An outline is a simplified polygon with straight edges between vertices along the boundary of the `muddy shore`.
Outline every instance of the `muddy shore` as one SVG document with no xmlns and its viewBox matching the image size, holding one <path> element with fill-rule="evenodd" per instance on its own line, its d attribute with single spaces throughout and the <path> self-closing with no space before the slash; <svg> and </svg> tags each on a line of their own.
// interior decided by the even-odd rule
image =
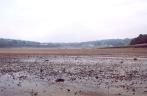
<svg viewBox="0 0 147 96">
<path fill-rule="evenodd" d="M 147 94 L 147 58 L 143 57 L 129 56 L 125 55 L 115 56 L 109 55 L 103 56 L 105 55 L 83 56 L 64 56 L 54 55 L 50 56 L 44 55 L 20 55 L 14 56 L 16 55 L 10 56 L 0 56 L 0 96 L 146 96 Z"/>
</svg>

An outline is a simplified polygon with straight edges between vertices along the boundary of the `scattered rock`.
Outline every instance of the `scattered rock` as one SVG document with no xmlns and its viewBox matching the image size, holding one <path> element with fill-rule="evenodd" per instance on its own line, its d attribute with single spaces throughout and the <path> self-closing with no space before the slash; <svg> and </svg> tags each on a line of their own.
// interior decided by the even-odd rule
<svg viewBox="0 0 147 96">
<path fill-rule="evenodd" d="M 98 79 L 98 76 L 94 77 L 97 79 Z"/>
<path fill-rule="evenodd" d="M 139 60 L 136 58 L 134 58 L 134 61 Z"/>
<path fill-rule="evenodd" d="M 132 91 L 135 92 L 135 89 L 133 87 Z"/>
<path fill-rule="evenodd" d="M 54 81 L 59 82 L 64 82 L 64 79 L 59 78 L 61 79 L 57 79 Z"/>
<path fill-rule="evenodd" d="M 67 89 L 68 92 L 70 92 L 70 89 Z"/>
<path fill-rule="evenodd" d="M 31 94 L 31 96 L 38 96 L 38 92 L 34 92 L 32 89 Z"/>
<path fill-rule="evenodd" d="M 27 76 L 21 76 L 20 75 L 19 80 L 23 80 L 27 78 Z"/>
<path fill-rule="evenodd" d="M 119 62 L 122 64 L 123 62 L 124 61 Z"/>
<path fill-rule="evenodd" d="M 46 60 L 46 62 L 50 60 L 46 59 L 45 62 Z"/>
</svg>

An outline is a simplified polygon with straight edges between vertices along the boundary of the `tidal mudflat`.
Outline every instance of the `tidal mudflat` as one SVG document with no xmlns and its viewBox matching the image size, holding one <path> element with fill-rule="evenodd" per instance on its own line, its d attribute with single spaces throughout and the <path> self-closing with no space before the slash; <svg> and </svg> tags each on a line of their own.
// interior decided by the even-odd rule
<svg viewBox="0 0 147 96">
<path fill-rule="evenodd" d="M 78 56 L 55 55 L 1 55 L 0 58 L 0 96 L 147 96 L 147 58 L 143 56 L 116 55 L 108 55 Z"/>
</svg>

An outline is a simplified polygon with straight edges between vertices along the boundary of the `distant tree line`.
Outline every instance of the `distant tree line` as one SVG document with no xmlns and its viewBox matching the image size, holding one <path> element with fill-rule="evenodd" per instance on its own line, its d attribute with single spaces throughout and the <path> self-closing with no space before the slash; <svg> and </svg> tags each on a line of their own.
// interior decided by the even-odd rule
<svg viewBox="0 0 147 96">
<path fill-rule="evenodd" d="M 130 45 L 142 44 L 147 43 L 147 34 L 142 35 L 144 34 L 140 34 L 138 37 L 131 40 Z"/>
<path fill-rule="evenodd" d="M 87 42 L 71 43 L 42 43 L 38 42 L 26 41 L 21 40 L 5 39 L 1 38 L 0 41 L 0 48 L 4 48 L 19 47 L 35 47 L 39 48 L 37 47 L 52 48 L 88 48 L 103 47 L 115 47 L 122 46 L 126 46 L 130 44 L 131 39 L 111 39 L 105 40 L 91 41 Z"/>
<path fill-rule="evenodd" d="M 37 46 L 41 44 L 38 42 L 25 41 L 21 40 L 5 39 L 1 38 L 0 41 L 0 46 L 1 48 L 12 47 L 39 47 Z"/>
</svg>

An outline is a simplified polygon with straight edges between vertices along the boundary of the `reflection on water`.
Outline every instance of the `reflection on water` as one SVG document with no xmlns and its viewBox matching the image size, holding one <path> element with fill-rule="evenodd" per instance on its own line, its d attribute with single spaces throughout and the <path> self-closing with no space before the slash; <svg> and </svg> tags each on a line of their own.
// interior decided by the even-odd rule
<svg viewBox="0 0 147 96">
<path fill-rule="evenodd" d="M 21 96 L 26 96 L 26 94 L 34 94 L 31 92 L 35 92 L 33 93 L 37 95 L 36 96 L 38 95 L 36 94 L 41 94 L 46 92 L 46 89 L 48 89 L 49 85 L 47 82 L 44 82 L 36 78 L 34 77 L 36 76 L 32 76 L 30 75 L 26 72 L 19 72 L 15 73 L 11 73 L 3 75 L 0 76 L 0 96 L 16 96 L 16 95 L 20 96 L 21 93 Z"/>
<path fill-rule="evenodd" d="M 38 78 L 26 72 L 18 72 L 16 73 L 9 73 L 0 76 L 0 96 L 49 96 L 47 95 L 54 96 L 96 96 L 100 93 L 91 92 L 87 92 L 89 93 L 80 90 L 73 87 L 72 88 L 72 84 L 69 84 L 69 86 L 67 81 L 65 85 L 64 82 L 58 82 L 60 83 L 55 82 L 51 82 L 44 80 Z"/>
</svg>

